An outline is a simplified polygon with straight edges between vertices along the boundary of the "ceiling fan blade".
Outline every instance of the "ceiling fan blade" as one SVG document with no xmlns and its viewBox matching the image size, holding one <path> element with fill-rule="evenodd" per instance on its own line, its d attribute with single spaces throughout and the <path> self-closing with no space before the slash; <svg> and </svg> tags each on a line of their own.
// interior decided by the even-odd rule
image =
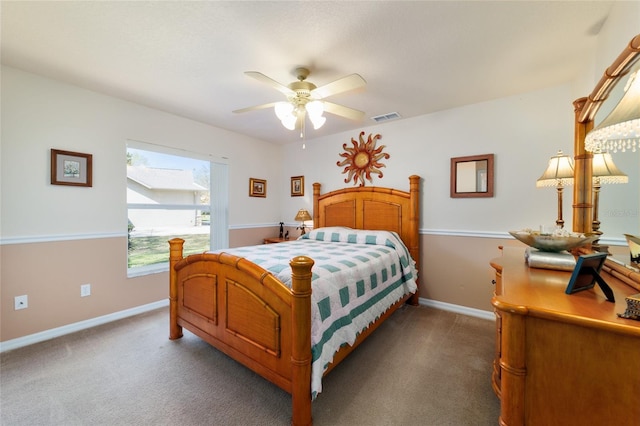
<svg viewBox="0 0 640 426">
<path fill-rule="evenodd" d="M 264 83 L 274 88 L 279 91 L 288 96 L 295 96 L 295 92 L 284 85 L 259 72 L 253 71 L 248 71 L 244 74 Z"/>
<path fill-rule="evenodd" d="M 352 74 L 315 89 L 311 91 L 311 96 L 317 99 L 321 99 L 327 97 L 340 93 L 356 89 L 366 85 L 366 81 L 358 74 Z"/>
<path fill-rule="evenodd" d="M 337 104 L 331 102 L 323 101 L 324 107 L 324 111 L 333 114 L 337 115 L 353 120 L 357 121 L 362 120 L 365 115 L 365 112 L 361 111 L 341 105 Z"/>
<path fill-rule="evenodd" d="M 271 102 L 273 103 L 269 103 L 250 107 L 240 109 L 232 111 L 234 113 L 242 113 L 257 110 L 273 107 L 275 106 L 277 102 Z"/>
</svg>

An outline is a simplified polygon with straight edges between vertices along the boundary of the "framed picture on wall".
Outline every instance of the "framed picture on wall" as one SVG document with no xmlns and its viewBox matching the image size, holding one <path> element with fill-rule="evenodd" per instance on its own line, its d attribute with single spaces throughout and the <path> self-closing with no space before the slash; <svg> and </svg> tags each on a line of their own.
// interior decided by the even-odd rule
<svg viewBox="0 0 640 426">
<path fill-rule="evenodd" d="M 304 176 L 294 176 L 296 177 L 291 177 L 291 196 L 304 196 Z"/>
<path fill-rule="evenodd" d="M 53 149 L 51 149 L 51 184 L 56 185 L 82 186 L 87 187 L 92 187 L 92 155 L 82 153 Z"/>
<path fill-rule="evenodd" d="M 266 197 L 267 181 L 262 179 L 250 178 L 249 187 L 249 196 L 254 197 Z"/>
</svg>

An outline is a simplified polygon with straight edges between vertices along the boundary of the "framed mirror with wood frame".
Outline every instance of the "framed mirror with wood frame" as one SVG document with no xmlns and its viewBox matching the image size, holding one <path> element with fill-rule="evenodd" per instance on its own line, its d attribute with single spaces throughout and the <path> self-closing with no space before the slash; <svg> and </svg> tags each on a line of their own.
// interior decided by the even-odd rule
<svg viewBox="0 0 640 426">
<path fill-rule="evenodd" d="M 630 71 L 640 60 L 640 33 L 633 38 L 605 72 L 602 77 L 588 97 L 580 98 L 574 101 L 575 126 L 574 141 L 574 168 L 575 166 L 573 201 L 573 232 L 588 233 L 592 231 L 593 205 L 593 187 L 591 183 L 593 176 L 592 164 L 593 154 L 585 149 L 585 136 L 594 128 L 594 119 L 598 110 L 607 99 L 613 88 L 628 75 Z M 614 275 L 631 285 L 640 289 L 640 274 L 625 268 L 608 258 L 605 262 L 606 269 L 616 271 Z"/>
<path fill-rule="evenodd" d="M 494 197 L 494 154 L 484 154 L 478 155 L 451 158 L 450 183 L 450 198 Z"/>
</svg>

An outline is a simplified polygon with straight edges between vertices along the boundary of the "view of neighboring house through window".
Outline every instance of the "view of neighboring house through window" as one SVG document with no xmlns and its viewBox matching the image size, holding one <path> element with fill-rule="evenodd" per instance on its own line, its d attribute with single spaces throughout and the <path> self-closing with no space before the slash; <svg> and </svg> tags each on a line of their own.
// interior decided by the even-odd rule
<svg viewBox="0 0 640 426">
<path fill-rule="evenodd" d="M 212 234 L 216 228 L 211 226 L 212 220 L 212 194 L 210 190 L 212 181 L 212 171 L 219 176 L 221 167 L 226 174 L 226 165 L 221 165 L 178 150 L 180 154 L 168 153 L 166 148 L 161 151 L 152 150 L 153 146 L 144 145 L 144 150 L 137 145 L 129 144 L 127 148 L 127 197 L 128 231 L 128 265 L 129 275 L 133 275 L 164 270 L 168 267 L 169 253 L 168 240 L 177 237 L 185 239 L 184 254 L 200 253 L 211 248 Z M 226 228 L 226 218 L 221 218 L 220 222 Z M 219 232 L 226 232 L 224 228 Z"/>
</svg>

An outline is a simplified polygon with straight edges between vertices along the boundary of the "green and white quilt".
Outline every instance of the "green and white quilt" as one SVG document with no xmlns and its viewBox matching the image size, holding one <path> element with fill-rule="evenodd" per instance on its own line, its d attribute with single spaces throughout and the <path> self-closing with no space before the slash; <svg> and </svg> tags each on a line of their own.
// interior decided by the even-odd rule
<svg viewBox="0 0 640 426">
<path fill-rule="evenodd" d="M 223 250 L 228 253 L 246 258 L 274 274 L 286 285 L 291 287 L 291 269 L 288 262 L 294 257 L 303 255 L 312 258 L 315 263 L 312 270 L 311 342 L 312 346 L 312 394 L 314 398 L 322 389 L 321 378 L 336 351 L 344 344 L 353 344 L 358 334 L 384 313 L 394 303 L 405 295 L 416 291 L 417 270 L 407 248 L 395 232 L 358 230 L 349 228 L 333 227 L 315 229 L 294 241 L 237 248 Z"/>
</svg>

